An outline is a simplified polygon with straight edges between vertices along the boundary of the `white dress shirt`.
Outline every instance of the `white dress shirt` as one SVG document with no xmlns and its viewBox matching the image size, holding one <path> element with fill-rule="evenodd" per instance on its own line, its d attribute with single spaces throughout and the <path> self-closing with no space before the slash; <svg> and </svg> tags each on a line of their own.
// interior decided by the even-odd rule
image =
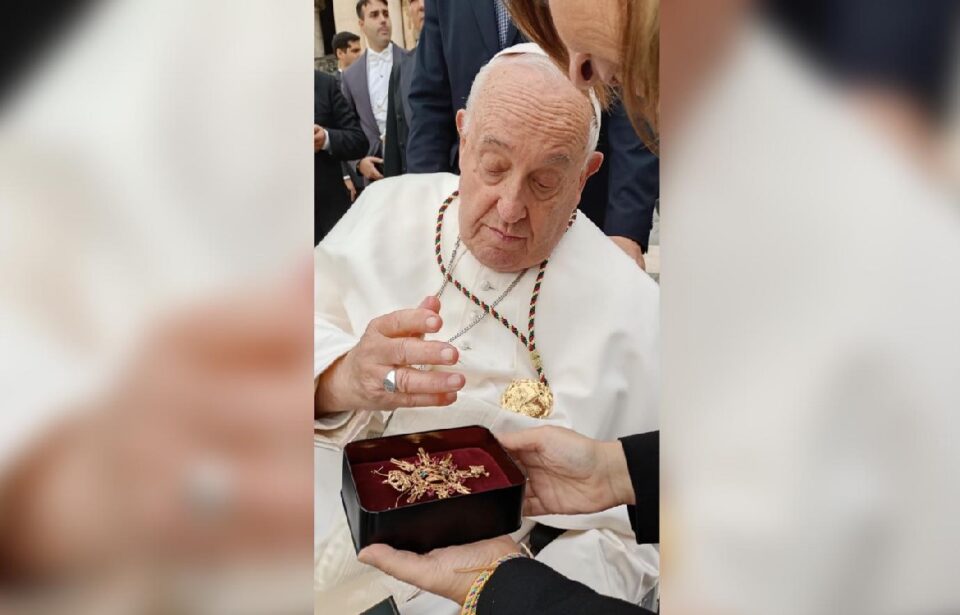
<svg viewBox="0 0 960 615">
<path fill-rule="evenodd" d="M 453 343 L 460 349 L 460 362 L 454 369 L 466 375 L 466 384 L 455 404 L 446 408 L 397 409 L 384 435 L 476 424 L 501 433 L 550 423 L 570 427 L 591 437 L 607 439 L 656 429 L 659 398 L 659 288 L 585 216 L 580 216 L 555 249 L 547 267 L 537 308 L 536 340 L 556 403 L 548 419 L 534 419 L 501 409 L 499 401 L 503 391 L 515 378 L 537 378 L 527 350 L 503 325 L 489 316 Z M 434 255 L 436 217 L 441 204 L 458 186 L 458 176 L 442 173 L 395 177 L 372 184 L 315 251 L 315 376 L 354 346 L 372 318 L 400 309 L 416 307 L 427 295 L 435 294 L 443 281 Z M 548 518 L 549 525 L 578 530 L 543 552 L 540 559 L 581 581 L 637 603 L 658 577 L 659 557 L 653 546 L 636 544 L 623 506 L 601 514 Z M 334 593 L 362 571 L 347 537 L 339 498 L 340 446 L 350 440 L 378 434 L 387 413 L 363 412 L 327 416 L 318 422 L 317 473 L 317 588 Z M 517 274 L 496 272 L 482 265 L 463 245 L 454 276 L 489 304 L 505 290 Z M 478 315 L 478 307 L 448 284 L 441 297 L 442 329 L 426 339 L 447 340 Z M 536 271 L 530 270 L 496 308 L 524 330 Z M 442 235 L 442 254 L 447 261 L 458 236 L 458 200 L 446 212 Z M 411 595 L 377 576 L 401 602 Z M 608 555 L 616 550 L 616 564 Z"/>
<path fill-rule="evenodd" d="M 367 81 L 371 107 L 378 126 L 378 128 L 382 139 L 386 131 L 389 79 L 392 70 L 393 58 L 393 44 L 391 41 L 383 51 L 378 53 L 368 48 L 366 54 Z"/>
</svg>

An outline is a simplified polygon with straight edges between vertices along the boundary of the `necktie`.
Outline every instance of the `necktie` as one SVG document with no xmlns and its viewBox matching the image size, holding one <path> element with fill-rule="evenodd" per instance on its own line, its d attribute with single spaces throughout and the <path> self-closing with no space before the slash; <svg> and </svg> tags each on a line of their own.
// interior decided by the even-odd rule
<svg viewBox="0 0 960 615">
<path fill-rule="evenodd" d="M 499 41 L 501 50 L 507 46 L 507 36 L 509 27 L 510 19 L 508 12 L 503 4 L 502 0 L 494 0 L 496 12 L 498 31 Z"/>
</svg>

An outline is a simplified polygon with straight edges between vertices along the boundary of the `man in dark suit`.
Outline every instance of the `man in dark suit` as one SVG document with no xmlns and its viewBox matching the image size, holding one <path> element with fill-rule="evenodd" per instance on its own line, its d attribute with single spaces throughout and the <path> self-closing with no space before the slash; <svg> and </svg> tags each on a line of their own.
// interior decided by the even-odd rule
<svg viewBox="0 0 960 615">
<path fill-rule="evenodd" d="M 414 54 L 412 53 L 402 58 L 400 62 L 394 65 L 390 76 L 388 106 L 387 128 L 384 143 L 384 176 L 388 177 L 400 175 L 407 172 L 406 163 L 406 149 L 408 141 L 409 128 L 412 113 L 409 102 L 409 95 L 410 87 L 416 67 Z"/>
<path fill-rule="evenodd" d="M 393 65 L 409 53 L 390 42 L 392 29 L 386 0 L 358 0 L 356 7 L 360 27 L 366 38 L 368 48 L 358 60 L 344 72 L 342 80 L 343 93 L 356 112 L 368 142 L 367 152 L 357 162 L 356 167 L 365 184 L 383 178 L 382 171 L 377 165 L 382 165 L 383 141 L 386 131 L 390 76 Z"/>
<path fill-rule="evenodd" d="M 447 0 L 426 3 L 424 24 L 416 52 L 416 68 L 409 92 L 409 102 L 412 113 L 406 153 L 407 171 L 414 173 L 437 172 L 459 172 L 458 137 L 454 120 L 456 111 L 464 106 L 473 80 L 479 70 L 500 50 L 524 41 L 500 0 Z M 642 251 L 646 250 L 655 204 L 659 196 L 659 161 L 639 140 L 621 107 L 615 107 L 603 115 L 599 150 L 605 154 L 605 164 L 588 182 L 581 199 L 580 209 L 617 242 L 624 251 L 643 266 Z"/>
<path fill-rule="evenodd" d="M 337 86 L 342 92 L 342 73 L 353 64 L 362 54 L 359 36 L 349 31 L 343 31 L 336 34 L 331 41 L 337 60 L 337 71 L 333 74 L 337 80 Z M 341 163 L 344 182 L 350 195 L 351 201 L 355 201 L 362 189 L 362 185 L 359 179 L 359 175 L 353 165 L 348 160 Z"/>
<path fill-rule="evenodd" d="M 333 227 L 350 205 L 350 196 L 342 178 L 341 162 L 362 156 L 367 150 L 367 142 L 356 116 L 341 93 L 333 76 L 315 70 L 314 127 L 315 166 L 314 171 L 315 188 L 315 244 L 319 242 Z"/>
<path fill-rule="evenodd" d="M 384 144 L 384 175 L 388 177 L 401 175 L 407 172 L 406 163 L 406 150 L 412 113 L 409 102 L 409 94 L 416 66 L 415 48 L 394 65 L 390 76 L 387 128 Z M 410 1 L 410 18 L 413 26 L 414 36 L 418 41 L 423 23 L 423 0 Z"/>
</svg>

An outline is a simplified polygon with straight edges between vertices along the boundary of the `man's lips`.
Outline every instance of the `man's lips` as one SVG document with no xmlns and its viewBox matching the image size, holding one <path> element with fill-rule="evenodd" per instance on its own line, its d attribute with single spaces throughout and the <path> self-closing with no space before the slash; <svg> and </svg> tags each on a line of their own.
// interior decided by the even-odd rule
<svg viewBox="0 0 960 615">
<path fill-rule="evenodd" d="M 488 229 L 500 240 L 504 242 L 514 242 L 519 241 L 524 239 L 524 237 L 517 236 L 508 234 L 493 227 L 487 226 Z"/>
</svg>

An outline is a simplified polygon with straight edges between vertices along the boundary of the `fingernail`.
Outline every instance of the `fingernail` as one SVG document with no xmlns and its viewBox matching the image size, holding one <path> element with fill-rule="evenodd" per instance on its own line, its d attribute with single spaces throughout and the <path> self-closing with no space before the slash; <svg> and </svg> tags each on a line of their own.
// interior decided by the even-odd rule
<svg viewBox="0 0 960 615">
<path fill-rule="evenodd" d="M 462 376 L 458 374 L 450 375 L 447 380 L 447 384 L 452 387 L 460 387 L 463 383 Z"/>
<path fill-rule="evenodd" d="M 432 316 L 427 319 L 426 323 L 428 328 L 432 330 L 436 330 L 440 328 L 440 318 Z"/>
<path fill-rule="evenodd" d="M 455 351 L 451 348 L 446 348 L 441 351 L 441 358 L 446 362 L 452 362 L 455 358 Z"/>
</svg>

